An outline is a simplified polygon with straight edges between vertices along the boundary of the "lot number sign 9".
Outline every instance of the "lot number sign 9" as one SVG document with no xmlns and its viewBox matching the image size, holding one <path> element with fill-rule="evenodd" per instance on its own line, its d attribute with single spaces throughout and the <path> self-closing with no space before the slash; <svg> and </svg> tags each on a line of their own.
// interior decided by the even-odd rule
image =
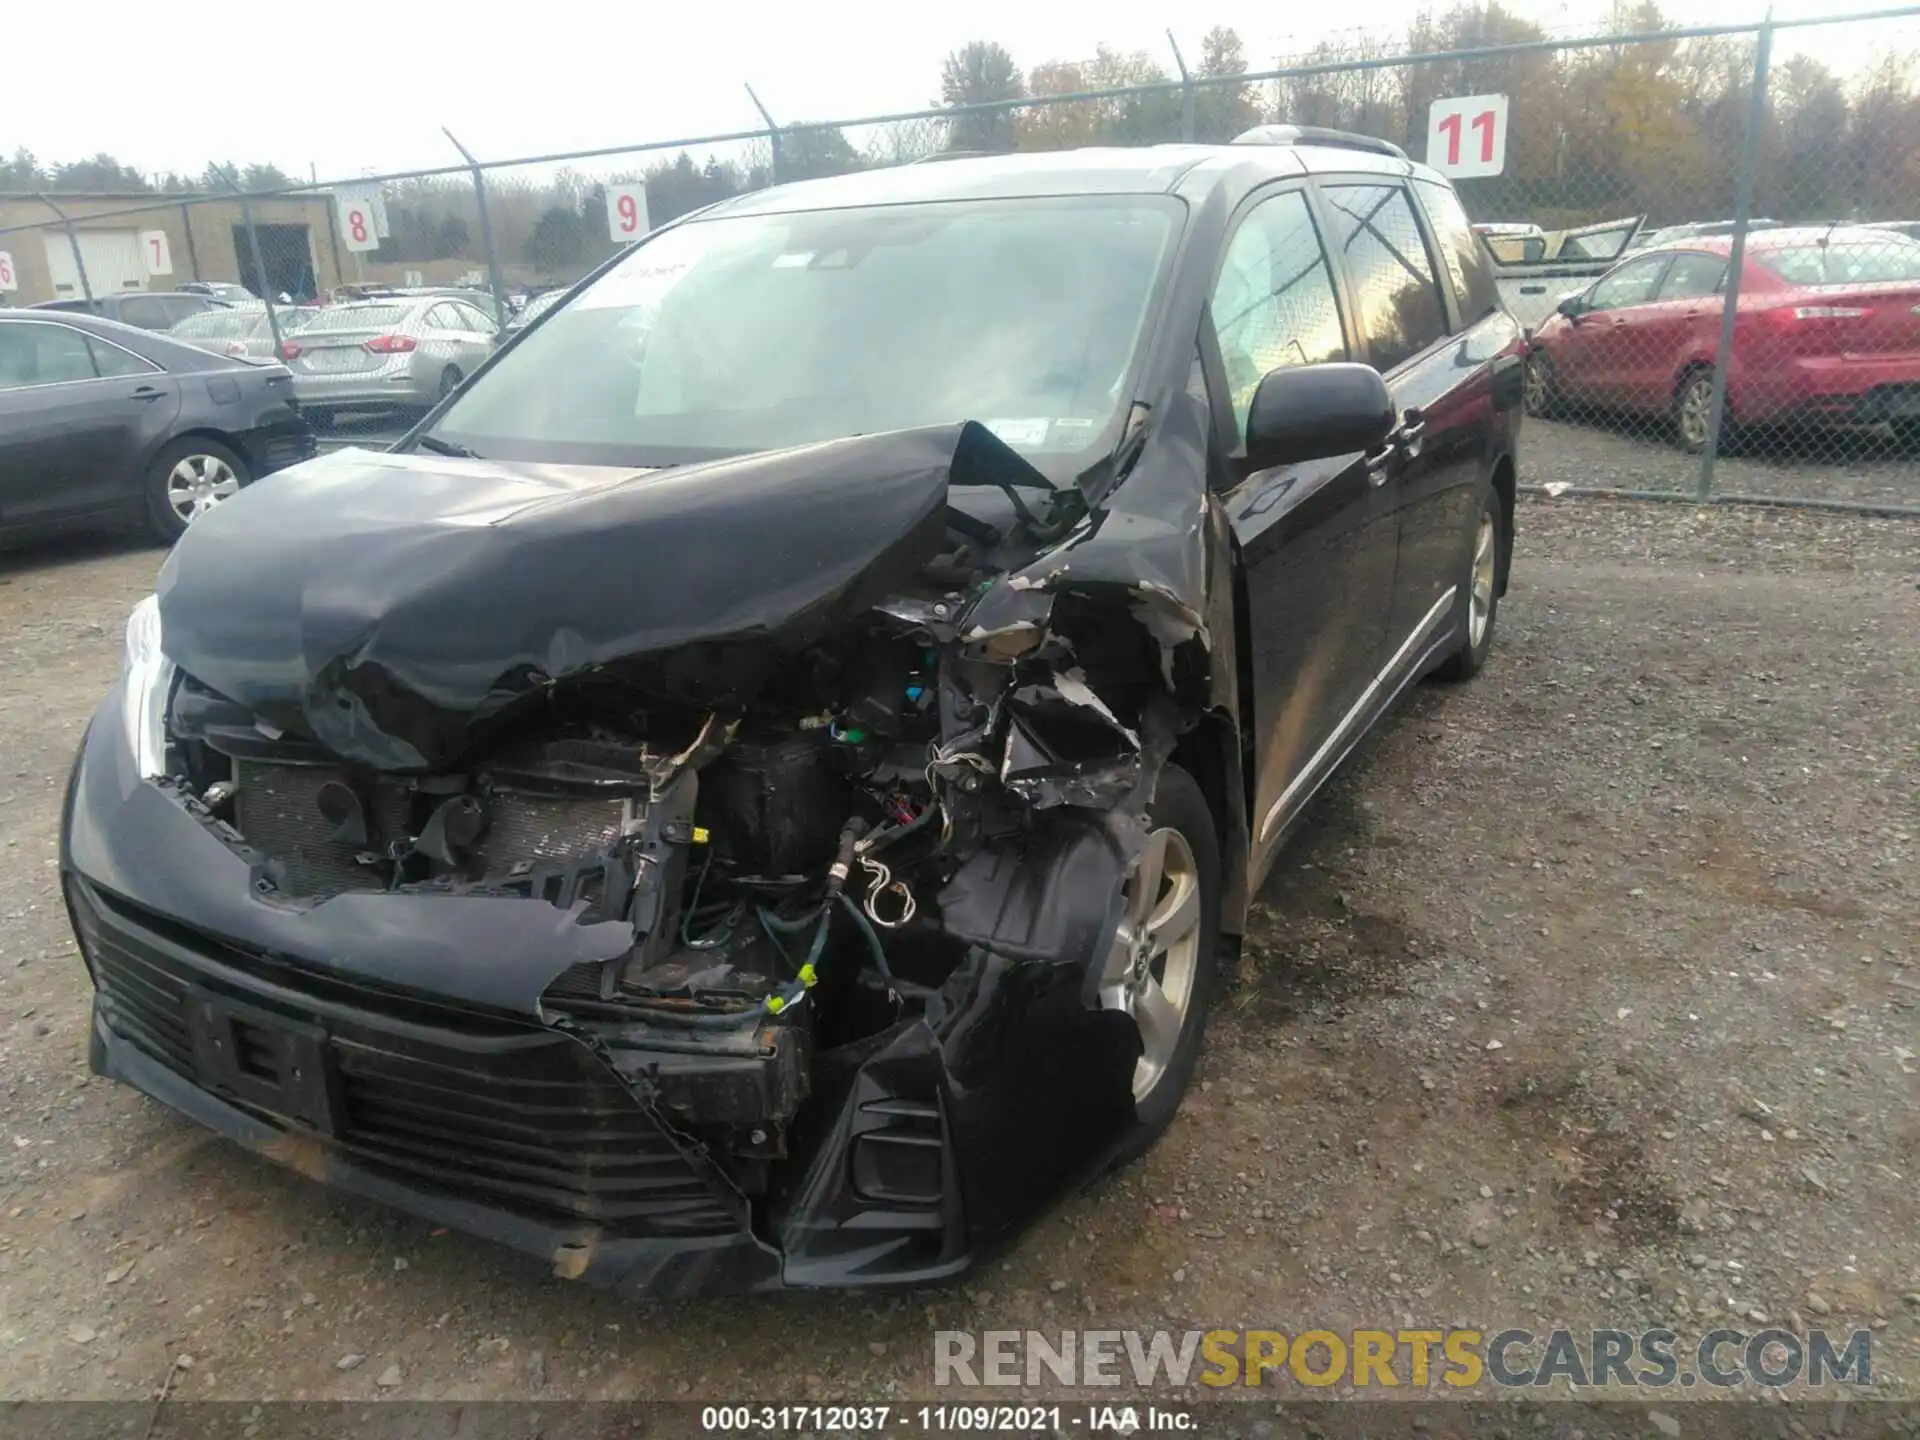
<svg viewBox="0 0 1920 1440">
<path fill-rule="evenodd" d="M 1434 100 L 1430 112 L 1425 164 L 1451 178 L 1493 177 L 1503 173 L 1507 149 L 1509 104 L 1507 95 L 1492 94 Z"/>
<path fill-rule="evenodd" d="M 645 183 L 639 181 L 607 186 L 606 199 L 610 239 L 616 244 L 627 244 L 643 238 L 650 230 Z"/>
<path fill-rule="evenodd" d="M 11 254 L 0 250 L 0 292 L 10 292 L 18 289 L 16 273 Z"/>
</svg>

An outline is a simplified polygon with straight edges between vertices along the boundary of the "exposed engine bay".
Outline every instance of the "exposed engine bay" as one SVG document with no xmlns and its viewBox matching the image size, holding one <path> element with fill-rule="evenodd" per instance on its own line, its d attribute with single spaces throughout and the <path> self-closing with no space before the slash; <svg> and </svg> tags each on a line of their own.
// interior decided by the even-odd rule
<svg viewBox="0 0 1920 1440">
<path fill-rule="evenodd" d="M 569 668 L 494 663 L 470 701 L 450 702 L 453 671 L 399 663 L 410 608 L 444 624 L 437 597 L 354 595 L 374 624 L 343 623 L 340 642 L 317 645 L 314 595 L 300 598 L 298 648 L 312 657 L 300 689 L 262 680 L 240 628 L 174 587 L 168 649 L 180 666 L 165 719 L 170 784 L 200 820 L 249 861 L 256 900 L 302 909 L 361 894 L 536 900 L 630 942 L 616 956 L 567 965 L 540 990 L 538 1014 L 590 1043 L 749 1195 L 765 1189 L 820 1078 L 817 1057 L 857 1058 L 945 1007 L 990 945 L 1043 956 L 1058 925 L 1031 874 L 1064 868 L 1091 811 L 1103 816 L 1104 877 L 1083 900 L 1096 923 L 1110 903 L 1125 845 L 1138 843 L 1153 777 L 1191 721 L 1171 697 L 1183 670 L 1204 670 L 1204 630 L 1152 585 L 1119 592 L 1138 623 L 1114 624 L 1112 600 L 1073 593 L 1065 564 L 1036 579 L 1029 569 L 1086 520 L 1079 493 L 1057 491 L 978 426 L 940 432 L 949 457 L 901 502 L 834 593 L 800 598 L 797 620 L 771 632 L 691 634 L 648 649 L 572 631 Z M 780 504 L 801 504 L 807 487 L 785 475 Z"/>
</svg>

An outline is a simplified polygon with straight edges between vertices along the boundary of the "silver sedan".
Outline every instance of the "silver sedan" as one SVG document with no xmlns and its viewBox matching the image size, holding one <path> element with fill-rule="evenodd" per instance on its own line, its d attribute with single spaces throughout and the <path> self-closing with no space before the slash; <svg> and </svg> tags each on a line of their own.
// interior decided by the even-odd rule
<svg viewBox="0 0 1920 1440">
<path fill-rule="evenodd" d="M 274 339 L 265 307 L 256 302 L 252 305 L 206 311 L 179 321 L 165 332 L 169 337 L 211 352 L 235 358 L 274 359 Z M 318 310 L 312 307 L 278 306 L 274 314 L 283 341 L 298 332 Z"/>
<path fill-rule="evenodd" d="M 425 408 L 437 403 L 485 361 L 493 349 L 495 326 L 479 309 L 457 298 L 422 297 L 366 300 L 330 306 L 316 313 L 284 347 L 298 402 L 309 414 L 324 418 L 335 412 Z"/>
</svg>

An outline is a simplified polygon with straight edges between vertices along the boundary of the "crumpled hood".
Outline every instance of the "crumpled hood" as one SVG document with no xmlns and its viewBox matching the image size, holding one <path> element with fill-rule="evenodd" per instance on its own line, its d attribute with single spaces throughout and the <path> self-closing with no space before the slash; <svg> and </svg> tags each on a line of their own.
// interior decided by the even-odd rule
<svg viewBox="0 0 1920 1440">
<path fill-rule="evenodd" d="M 540 465 L 344 450 L 268 478 L 197 520 L 175 547 L 158 582 L 164 650 L 187 673 L 286 731 L 314 739 L 340 755 L 386 769 L 438 768 L 471 752 L 489 727 L 566 678 L 601 670 L 662 699 L 721 706 L 749 696 L 776 662 L 901 586 L 940 550 L 949 483 L 982 483 L 1025 463 L 976 424 L 879 434 L 659 471 Z"/>
</svg>

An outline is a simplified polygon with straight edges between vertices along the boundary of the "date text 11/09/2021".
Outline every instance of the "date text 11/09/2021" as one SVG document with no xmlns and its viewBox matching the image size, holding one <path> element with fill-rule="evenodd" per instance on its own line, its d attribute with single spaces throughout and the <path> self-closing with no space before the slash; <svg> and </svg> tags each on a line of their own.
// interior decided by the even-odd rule
<svg viewBox="0 0 1920 1440">
<path fill-rule="evenodd" d="M 1190 1432 L 1198 1428 L 1195 1416 L 1185 1409 L 1149 1405 L 1091 1405 L 1085 1406 L 957 1404 L 910 1406 L 870 1405 L 728 1405 L 702 1407 L 701 1430 L 720 1433 L 799 1432 L 859 1433 L 905 1430 L 999 1434 L 1026 1433 L 1053 1435 L 1080 1428 L 1091 1433 Z"/>
</svg>

